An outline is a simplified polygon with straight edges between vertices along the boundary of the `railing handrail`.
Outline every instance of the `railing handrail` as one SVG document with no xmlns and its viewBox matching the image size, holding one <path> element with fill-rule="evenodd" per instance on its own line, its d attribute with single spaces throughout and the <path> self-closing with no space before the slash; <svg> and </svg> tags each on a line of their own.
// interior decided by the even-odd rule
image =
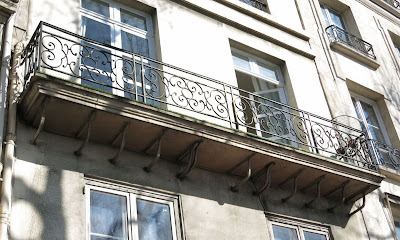
<svg viewBox="0 0 400 240">
<path fill-rule="evenodd" d="M 87 38 L 47 23 L 41 22 L 30 40 L 23 62 L 28 66 L 28 71 L 25 70 L 27 82 L 34 71 L 44 68 L 101 85 L 108 88 L 117 88 L 131 96 L 135 94 L 134 98 L 148 99 L 159 103 L 178 107 L 227 122 L 234 128 L 242 127 L 251 133 L 260 131 L 263 137 L 272 136 L 305 146 L 317 153 L 321 151 L 336 155 L 343 159 L 351 158 L 352 164 L 370 169 L 376 169 L 373 157 L 368 149 L 368 140 L 363 130 L 293 107 L 215 79 L 199 74 L 141 55 Z M 111 86 L 106 82 L 102 82 L 95 76 L 79 73 L 83 70 L 106 74 L 109 79 L 117 73 L 113 71 L 124 71 L 129 77 L 128 85 Z M 147 83 L 143 81 L 152 81 L 151 76 L 155 77 L 164 87 L 163 97 L 151 95 L 147 96 Z M 66 73 L 65 68 L 70 67 L 68 58 L 68 54 L 83 60 L 78 63 L 72 59 L 74 66 L 80 66 L 78 70 L 69 69 Z M 111 58 L 128 64 L 128 69 L 122 70 Z M 137 66 L 141 74 L 139 81 L 136 80 L 138 72 L 131 67 Z M 179 98 L 174 100 L 173 96 L 185 98 L 186 103 L 178 102 Z M 106 62 L 102 62 L 97 53 L 104 55 Z M 198 89 L 203 94 L 196 97 L 194 95 Z M 138 92 L 138 84 L 146 87 Z M 54 50 L 56 43 L 63 49 Z M 57 40 L 53 43 L 49 42 L 45 38 Z M 176 79 L 182 82 L 172 82 L 171 78 Z M 111 68 L 110 70 L 104 70 L 104 66 Z M 90 61 L 95 62 L 96 66 L 91 65 Z M 188 94 L 193 96 L 185 96 L 184 91 Z M 157 74 L 146 76 L 143 74 Z M 195 104 L 202 104 L 200 108 Z M 56 59 L 57 53 L 61 56 Z M 97 65 L 103 64 L 103 68 Z M 56 62 L 51 62 L 54 58 Z M 178 96 L 176 91 L 180 91 Z M 362 158 L 360 160 L 353 157 Z"/>
<path fill-rule="evenodd" d="M 40 30 L 41 32 L 40 26 L 46 26 L 61 32 L 94 44 L 97 45 L 121 52 L 139 57 L 141 57 L 146 60 L 165 66 L 202 79 L 210 81 L 214 83 L 223 85 L 228 87 L 260 98 L 276 104 L 280 105 L 289 109 L 301 112 L 311 117 L 317 118 L 321 120 L 325 121 L 337 126 L 343 127 L 356 132 L 362 133 L 362 130 L 357 129 L 346 125 L 331 119 L 326 118 L 298 108 L 270 99 L 264 97 L 245 90 L 224 82 L 196 73 L 190 71 L 152 58 L 136 54 L 130 51 L 123 49 L 118 48 L 114 46 L 84 37 L 80 35 L 58 27 L 53 25 L 46 22 L 41 21 L 38 26 L 33 35 L 34 37 Z M 199 83 L 198 81 L 192 80 L 191 81 Z M 31 41 L 34 39 L 32 37 Z M 52 34 L 52 33 L 46 32 Z"/>
<path fill-rule="evenodd" d="M 333 24 L 327 27 L 326 26 L 325 32 L 332 38 L 330 39 L 334 38 L 334 41 L 339 41 L 343 42 L 348 45 L 349 45 L 359 51 L 367 55 L 375 60 L 376 58 L 376 56 L 375 56 L 372 44 L 369 43 L 359 37 L 354 35 L 350 33 L 344 29 L 336 25 Z M 364 46 L 366 46 L 369 48 L 365 51 L 363 51 L 352 44 L 336 36 L 331 36 L 329 32 L 329 29 L 332 29 L 332 31 L 340 31 L 341 33 L 346 35 L 364 44 Z M 373 53 L 369 53 L 370 50 Z M 334 35 L 336 34 L 334 33 L 333 33 Z"/>
</svg>

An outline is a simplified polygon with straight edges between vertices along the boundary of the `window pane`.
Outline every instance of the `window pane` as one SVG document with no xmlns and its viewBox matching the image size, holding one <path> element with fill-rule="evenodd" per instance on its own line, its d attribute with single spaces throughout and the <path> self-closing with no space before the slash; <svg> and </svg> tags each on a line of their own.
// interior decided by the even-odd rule
<svg viewBox="0 0 400 240">
<path fill-rule="evenodd" d="M 136 28 L 142 29 L 143 30 L 147 30 L 146 25 L 146 19 L 143 17 L 127 11 L 122 9 L 120 10 L 121 18 L 121 22 L 128 24 Z"/>
<path fill-rule="evenodd" d="M 277 75 L 274 68 L 271 67 L 262 63 L 258 62 L 257 61 L 259 72 L 259 74 L 263 76 L 274 80 L 278 80 Z"/>
<path fill-rule="evenodd" d="M 374 110 L 372 106 L 364 102 L 360 101 L 363 111 L 365 117 L 368 125 L 368 128 L 372 136 L 372 138 L 380 142 L 385 143 L 385 141 L 381 130 L 379 125 L 377 117 Z"/>
<path fill-rule="evenodd" d="M 161 204 L 143 200 L 137 199 L 137 208 L 139 235 L 139 240 L 172 240 L 171 223 L 170 211 L 169 206 L 165 204 Z"/>
<path fill-rule="evenodd" d="M 297 233 L 295 229 L 272 225 L 274 237 L 274 240 L 298 240 L 298 238 Z"/>
<path fill-rule="evenodd" d="M 342 18 L 339 14 L 335 13 L 336 12 L 328 11 L 330 12 L 330 16 L 332 21 L 332 25 L 333 24 L 343 29 L 345 29 L 345 28 Z"/>
<path fill-rule="evenodd" d="M 90 229 L 91 233 L 95 233 L 109 236 L 122 238 L 126 239 L 127 235 L 127 214 L 126 197 L 114 195 L 112 194 L 94 191 L 92 190 L 90 193 Z M 101 238 L 95 237 L 91 239 L 105 239 Z"/>
<path fill-rule="evenodd" d="M 233 61 L 235 66 L 245 69 L 249 71 L 251 70 L 250 67 L 249 61 L 247 57 L 242 56 L 236 53 L 232 53 Z"/>
<path fill-rule="evenodd" d="M 97 13 L 103 15 L 107 17 L 110 17 L 109 10 L 109 4 L 103 2 L 98 0 L 82 0 L 82 7 L 86 9 Z"/>
<path fill-rule="evenodd" d="M 304 231 L 304 234 L 305 240 L 326 240 L 326 237 L 324 235 L 308 232 Z"/>
<path fill-rule="evenodd" d="M 400 239 L 400 223 L 397 221 L 395 221 L 395 227 L 397 238 Z"/>
<path fill-rule="evenodd" d="M 321 10 L 323 14 L 326 24 L 326 26 L 330 26 L 331 25 L 327 16 L 325 8 L 321 5 Z"/>
<path fill-rule="evenodd" d="M 148 40 L 126 32 L 125 31 L 121 31 L 122 41 L 122 47 L 123 49 L 128 51 L 133 52 L 136 54 L 142 55 L 148 57 L 149 57 L 149 53 Z"/>
<path fill-rule="evenodd" d="M 111 30 L 110 26 L 96 21 L 86 17 L 82 17 L 83 31 L 82 35 L 87 38 L 106 44 L 111 45 Z"/>
</svg>

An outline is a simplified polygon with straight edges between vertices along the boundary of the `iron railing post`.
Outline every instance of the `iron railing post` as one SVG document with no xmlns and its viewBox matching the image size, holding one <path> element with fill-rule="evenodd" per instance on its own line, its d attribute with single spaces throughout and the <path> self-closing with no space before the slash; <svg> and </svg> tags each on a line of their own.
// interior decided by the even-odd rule
<svg viewBox="0 0 400 240">
<path fill-rule="evenodd" d="M 43 21 L 42 21 L 38 24 L 40 25 L 39 30 L 40 28 L 40 34 L 39 34 L 37 43 L 38 45 L 38 57 L 37 62 L 38 60 L 37 67 L 37 71 L 39 71 L 41 70 L 41 66 L 43 50 Z"/>
<path fill-rule="evenodd" d="M 140 56 L 141 66 L 141 76 L 142 86 L 143 98 L 143 102 L 145 103 L 147 102 L 146 97 L 146 91 L 145 76 L 145 72 L 143 60 L 143 56 Z"/>
</svg>

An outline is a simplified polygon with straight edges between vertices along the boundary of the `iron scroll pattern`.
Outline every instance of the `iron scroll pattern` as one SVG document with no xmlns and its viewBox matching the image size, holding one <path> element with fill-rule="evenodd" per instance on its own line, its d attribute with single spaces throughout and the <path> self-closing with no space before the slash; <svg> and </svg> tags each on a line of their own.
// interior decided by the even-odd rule
<svg viewBox="0 0 400 240">
<path fill-rule="evenodd" d="M 377 162 L 381 165 L 397 170 L 400 170 L 400 149 L 398 149 L 392 146 L 387 144 L 381 143 L 375 140 L 371 140 L 372 148 L 373 149 L 375 149 L 375 157 L 377 158 Z"/>
<path fill-rule="evenodd" d="M 370 146 L 362 131 L 353 128 L 264 97 L 228 84 L 143 56 L 79 36 L 45 23 L 41 25 L 33 36 L 24 53 L 22 62 L 25 67 L 25 81 L 27 85 L 32 75 L 37 71 L 43 71 L 47 74 L 54 72 L 58 76 L 97 89 L 137 101 L 142 102 L 200 119 L 206 119 L 214 123 L 230 127 L 247 133 L 255 135 L 343 161 L 353 165 L 372 170 L 376 170 L 376 165 L 371 154 Z"/>
<path fill-rule="evenodd" d="M 371 44 L 361 39 L 360 38 L 349 33 L 343 29 L 335 25 L 331 25 L 326 28 L 326 32 L 329 37 L 331 42 L 340 42 L 346 45 L 367 56 L 372 59 L 376 60 L 376 56 L 375 56 L 373 48 Z"/>
<path fill-rule="evenodd" d="M 266 11 L 267 6 L 264 2 L 257 0 L 240 0 L 240 1 L 245 3 L 249 5 L 262 11 Z"/>
</svg>

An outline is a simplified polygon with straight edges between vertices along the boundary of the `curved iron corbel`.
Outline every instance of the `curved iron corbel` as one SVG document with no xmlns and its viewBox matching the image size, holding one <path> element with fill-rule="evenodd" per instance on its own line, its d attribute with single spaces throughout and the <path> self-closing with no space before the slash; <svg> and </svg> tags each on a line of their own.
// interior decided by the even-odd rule
<svg viewBox="0 0 400 240">
<path fill-rule="evenodd" d="M 320 190 L 321 190 L 320 187 L 322 180 L 327 176 L 323 175 L 319 177 L 307 186 L 300 190 L 303 192 L 307 191 L 310 188 L 314 185 L 316 184 L 317 186 L 317 196 L 309 202 L 305 204 L 305 207 L 310 207 L 312 203 L 316 200 L 320 198 L 321 193 Z"/>
<path fill-rule="evenodd" d="M 241 180 L 237 185 L 233 186 L 230 187 L 231 191 L 236 192 L 237 192 L 239 187 L 250 179 L 252 170 L 251 169 L 251 161 L 252 157 L 256 154 L 253 154 L 247 158 L 248 164 L 248 169 L 246 177 Z"/>
<path fill-rule="evenodd" d="M 346 180 L 346 181 L 326 194 L 325 193 L 325 197 L 327 197 L 331 195 L 333 193 L 340 189 L 341 189 L 341 198 L 340 202 L 336 205 L 328 209 L 328 212 L 333 212 L 333 211 L 336 207 L 340 206 L 344 203 L 345 199 L 344 196 L 345 188 L 350 182 L 350 180 Z"/>
<path fill-rule="evenodd" d="M 82 133 L 85 126 L 87 126 L 87 135 L 84 141 L 78 150 L 73 153 L 77 156 L 80 156 L 83 150 L 87 144 L 89 140 L 91 132 L 91 125 L 96 113 L 96 112 L 94 109 L 90 114 L 88 118 L 88 120 L 81 128 L 77 135 L 78 136 Z"/>
<path fill-rule="evenodd" d="M 198 157 L 198 148 L 203 141 L 204 140 L 202 140 L 195 142 L 190 148 L 190 158 L 188 163 L 186 167 L 182 172 L 177 174 L 176 177 L 179 179 L 183 179 L 192 169 L 195 165 L 197 161 Z M 183 159 L 189 152 L 187 153 L 183 153 L 179 160 Z"/>
<path fill-rule="evenodd" d="M 122 137 L 119 151 L 116 154 L 112 159 L 109 159 L 110 163 L 115 164 L 116 164 L 117 161 L 120 155 L 124 148 L 125 144 L 126 136 L 126 132 L 130 124 L 129 122 L 126 122 L 122 130 L 119 134 L 119 136 L 122 132 Z"/>
<path fill-rule="evenodd" d="M 253 180 L 257 179 L 259 177 L 264 173 L 266 173 L 266 179 L 265 184 L 258 190 L 252 192 L 254 193 L 252 194 L 257 195 L 261 193 L 265 190 L 269 188 L 271 184 L 271 175 L 270 173 L 272 168 L 275 164 L 275 162 L 272 162 L 268 164 L 262 169 L 257 173 L 255 175 L 252 179 Z"/>
<path fill-rule="evenodd" d="M 34 136 L 30 142 L 31 144 L 35 145 L 36 141 L 44 126 L 44 125 L 46 118 L 45 116 L 48 103 L 49 103 L 49 97 L 46 97 L 42 105 L 43 105 L 42 110 L 40 121 L 38 128 Z"/>
<path fill-rule="evenodd" d="M 299 175 L 301 174 L 303 170 L 301 168 L 300 170 L 288 178 L 279 185 L 280 186 L 284 185 L 285 183 L 291 179 L 293 179 L 293 189 L 291 193 L 288 197 L 282 199 L 282 202 L 285 202 L 289 200 L 294 196 L 297 191 L 297 180 Z"/>
<path fill-rule="evenodd" d="M 146 147 L 145 152 L 147 152 L 156 142 L 158 143 L 157 152 L 156 156 L 155 157 L 151 163 L 146 167 L 144 167 L 144 169 L 146 172 L 150 172 L 152 168 L 159 160 L 161 156 L 161 149 L 162 143 L 161 145 L 162 140 L 166 133 L 167 133 L 168 129 L 163 129 L 163 130 L 160 135 L 159 135 L 157 139 L 150 144 L 148 145 L 150 146 Z"/>
</svg>

